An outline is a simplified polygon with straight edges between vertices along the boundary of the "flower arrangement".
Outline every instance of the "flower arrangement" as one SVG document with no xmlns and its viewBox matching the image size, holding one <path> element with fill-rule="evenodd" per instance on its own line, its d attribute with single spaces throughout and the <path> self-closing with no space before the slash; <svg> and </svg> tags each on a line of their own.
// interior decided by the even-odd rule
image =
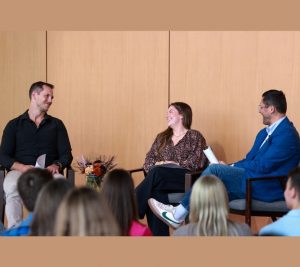
<svg viewBox="0 0 300 267">
<path fill-rule="evenodd" d="M 114 163 L 115 157 L 113 156 L 107 158 L 106 156 L 101 156 L 97 157 L 94 161 L 92 161 L 84 156 L 82 155 L 76 159 L 77 163 L 77 167 L 83 175 L 84 174 L 85 174 L 86 180 L 86 184 L 87 186 L 95 189 L 98 191 L 100 191 L 102 181 L 103 177 L 107 171 L 109 171 L 115 167 L 118 164 Z"/>
</svg>

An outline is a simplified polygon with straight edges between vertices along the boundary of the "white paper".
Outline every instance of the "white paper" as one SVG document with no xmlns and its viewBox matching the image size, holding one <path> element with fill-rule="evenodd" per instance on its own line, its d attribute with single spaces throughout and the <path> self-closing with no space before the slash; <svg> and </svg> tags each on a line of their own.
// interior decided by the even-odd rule
<svg viewBox="0 0 300 267">
<path fill-rule="evenodd" d="M 40 155 L 37 159 L 35 166 L 37 168 L 45 168 L 45 166 L 46 154 L 42 154 L 44 155 Z"/>
<path fill-rule="evenodd" d="M 215 164 L 219 163 L 219 162 L 216 157 L 211 148 L 208 145 L 208 148 L 204 150 L 203 151 L 206 156 L 208 159 L 210 163 L 211 164 Z"/>
</svg>

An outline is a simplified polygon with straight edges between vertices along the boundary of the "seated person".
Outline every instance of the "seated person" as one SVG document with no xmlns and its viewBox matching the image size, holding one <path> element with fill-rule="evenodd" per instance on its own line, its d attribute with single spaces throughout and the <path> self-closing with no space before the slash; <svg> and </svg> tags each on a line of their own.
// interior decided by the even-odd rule
<svg viewBox="0 0 300 267">
<path fill-rule="evenodd" d="M 285 191 L 284 194 L 287 207 L 291 210 L 284 216 L 273 223 L 268 225 L 264 227 L 259 231 L 259 235 L 265 235 L 288 236 L 300 236 L 300 167 L 298 167 L 289 172 Z"/>
<path fill-rule="evenodd" d="M 195 130 L 191 129 L 192 119 L 192 111 L 190 106 L 185 103 L 179 102 L 175 102 L 170 105 L 167 112 L 167 120 L 168 128 L 157 136 L 149 152 L 147 153 L 144 165 L 144 169 L 147 174 L 144 180 L 136 187 L 136 192 L 139 216 L 142 219 L 146 214 L 148 224 L 154 236 L 165 236 L 169 235 L 169 228 L 153 215 L 147 204 L 148 199 L 152 197 L 164 202 L 168 202 L 168 192 L 184 192 L 185 178 L 185 173 L 189 171 L 195 171 L 204 167 L 207 160 L 203 152 L 206 147 L 206 142 L 201 133 Z"/>
<path fill-rule="evenodd" d="M 3 185 L 6 201 L 5 212 L 9 228 L 21 221 L 23 217 L 22 210 L 22 202 L 17 191 L 17 182 L 22 173 L 29 169 L 33 168 L 37 159 L 40 155 L 46 154 L 45 167 L 56 177 L 63 177 L 60 173 L 62 169 L 69 165 L 72 161 L 71 147 L 66 129 L 62 121 L 47 114 L 48 111 L 53 101 L 53 95 L 54 85 L 40 81 L 32 84 L 29 90 L 29 96 L 30 100 L 29 109 L 19 116 L 8 122 L 3 132 L 0 150 L 0 165 L 4 166 L 9 171 L 5 177 Z"/>
<path fill-rule="evenodd" d="M 114 169 L 106 174 L 103 179 L 103 186 L 101 192 L 105 198 L 121 230 L 121 235 L 126 236 L 153 236 L 149 228 L 138 221 L 138 216 L 136 200 L 133 180 L 129 172 L 122 169 Z"/>
<path fill-rule="evenodd" d="M 30 212 L 27 218 L 23 220 L 20 224 L 13 227 L 7 230 L 2 233 L 3 236 L 25 236 L 30 234 L 30 225 L 32 221 L 33 217 L 32 212 L 33 212 L 38 195 L 42 188 L 49 182 L 53 180 L 52 174 L 46 169 L 33 168 L 23 173 L 19 178 L 17 186 L 18 192 L 26 208 Z"/>
<path fill-rule="evenodd" d="M 54 234 L 57 236 L 115 236 L 120 235 L 120 231 L 115 219 L 107 205 L 106 201 L 101 194 L 93 189 L 86 187 L 72 189 L 63 199 L 62 203 L 59 206 L 56 217 L 54 229 Z"/>
<path fill-rule="evenodd" d="M 202 177 L 196 181 L 192 189 L 190 205 L 189 224 L 180 227 L 172 233 L 175 236 L 248 236 L 253 234 L 247 224 L 240 224 L 229 220 L 228 215 L 229 211 L 228 206 L 228 196 L 224 185 L 220 179 L 213 175 L 209 175 Z"/>
<path fill-rule="evenodd" d="M 263 124 L 268 126 L 261 130 L 256 137 L 253 147 L 243 160 L 227 165 L 223 162 L 220 164 L 211 164 L 201 175 L 213 174 L 220 178 L 223 182 L 227 190 L 229 196 L 229 200 L 245 198 L 246 183 L 246 179 L 250 177 L 255 177 L 278 176 L 287 175 L 290 170 L 298 165 L 300 158 L 300 144 L 299 135 L 297 131 L 286 115 L 287 105 L 285 96 L 282 91 L 274 90 L 270 90 L 263 93 L 261 101 L 259 105 L 259 112 L 263 118 Z M 174 228 L 179 227 L 181 223 L 187 215 L 189 211 L 190 191 L 185 196 L 180 205 L 171 209 L 171 211 L 163 209 L 166 206 L 153 199 L 149 200 L 149 204 L 152 210 L 159 210 L 159 217 L 162 221 L 171 223 Z M 270 202 L 283 199 L 283 190 L 279 181 L 265 181 L 253 183 L 252 192 L 252 197 L 255 199 Z M 162 215 L 167 213 L 167 217 Z"/>
</svg>

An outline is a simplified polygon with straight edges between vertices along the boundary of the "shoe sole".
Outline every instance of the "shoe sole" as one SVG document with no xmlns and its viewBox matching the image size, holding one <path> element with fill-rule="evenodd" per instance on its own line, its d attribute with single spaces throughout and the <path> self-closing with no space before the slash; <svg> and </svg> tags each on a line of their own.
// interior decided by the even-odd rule
<svg viewBox="0 0 300 267">
<path fill-rule="evenodd" d="M 177 229 L 181 224 L 176 227 L 173 225 L 167 220 L 162 217 L 161 216 L 159 212 L 160 211 L 158 211 L 153 207 L 151 207 L 153 206 L 149 204 L 151 203 L 150 198 L 148 201 L 148 205 L 153 213 L 157 216 L 156 217 L 166 224 L 173 229 Z"/>
</svg>

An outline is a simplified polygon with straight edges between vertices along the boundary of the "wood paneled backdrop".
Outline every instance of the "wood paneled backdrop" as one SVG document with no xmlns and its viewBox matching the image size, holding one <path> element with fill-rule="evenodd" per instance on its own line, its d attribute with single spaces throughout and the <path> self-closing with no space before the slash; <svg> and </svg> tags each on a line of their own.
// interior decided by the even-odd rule
<svg viewBox="0 0 300 267">
<path fill-rule="evenodd" d="M 82 154 L 94 157 L 101 154 L 108 155 L 115 155 L 119 166 L 127 169 L 141 166 L 145 156 L 157 133 L 163 130 L 166 126 L 165 116 L 168 103 L 175 101 L 184 101 L 190 104 L 194 113 L 193 128 L 200 130 L 220 159 L 231 162 L 241 159 L 251 147 L 256 134 L 263 126 L 257 107 L 264 91 L 273 88 L 282 89 L 286 94 L 288 102 L 288 115 L 299 130 L 300 124 L 299 104 L 300 94 L 300 32 L 224 31 L 182 32 L 170 31 L 131 31 L 77 32 L 51 31 L 49 32 L 0 32 L 0 129 L 1 133 L 8 120 L 23 112 L 29 106 L 28 89 L 32 82 L 39 80 L 46 80 L 56 86 L 54 103 L 49 113 L 62 119 L 67 127 L 72 145 L 74 158 Z M 257 229 L 269 220 L 255 220 L 253 228 Z M 84 177 L 77 173 L 76 184 L 84 184 Z M 138 175 L 135 179 L 136 185 L 143 179 Z"/>
</svg>

